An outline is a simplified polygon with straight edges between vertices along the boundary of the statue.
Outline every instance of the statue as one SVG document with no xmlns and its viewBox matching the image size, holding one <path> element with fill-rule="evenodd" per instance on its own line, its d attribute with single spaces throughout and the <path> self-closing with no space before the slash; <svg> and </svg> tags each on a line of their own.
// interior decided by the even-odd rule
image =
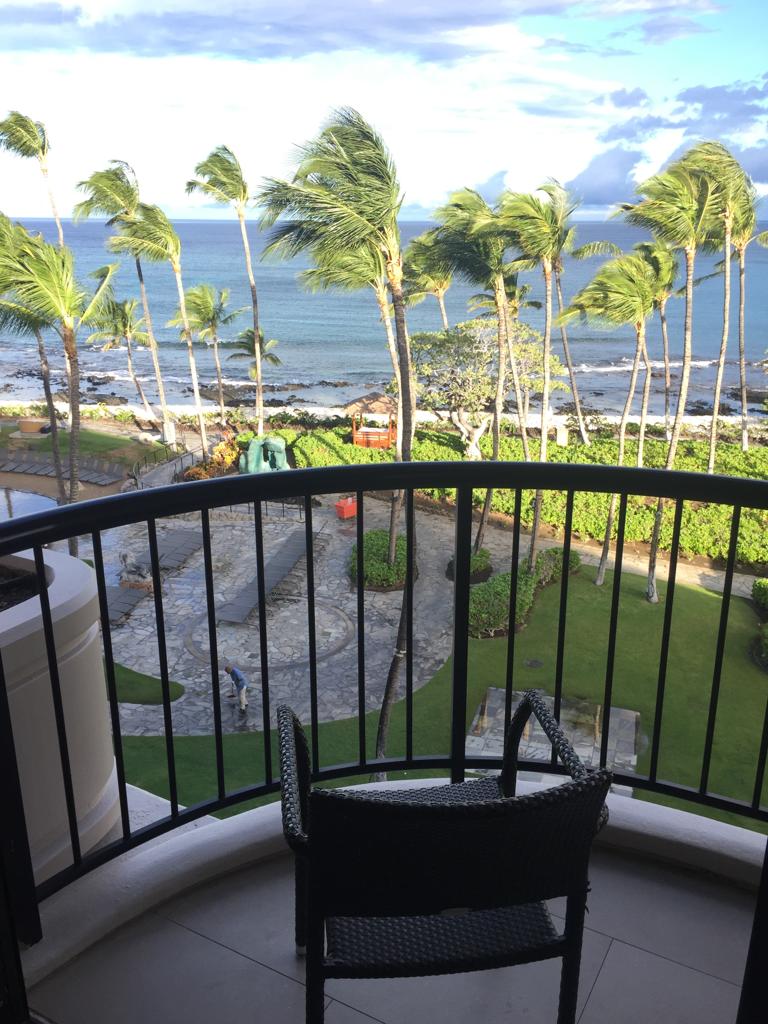
<svg viewBox="0 0 768 1024">
<path fill-rule="evenodd" d="M 250 443 L 246 451 L 240 455 L 238 466 L 240 474 L 285 470 L 289 468 L 285 448 L 285 441 L 281 438 L 260 435 L 254 438 Z"/>
</svg>

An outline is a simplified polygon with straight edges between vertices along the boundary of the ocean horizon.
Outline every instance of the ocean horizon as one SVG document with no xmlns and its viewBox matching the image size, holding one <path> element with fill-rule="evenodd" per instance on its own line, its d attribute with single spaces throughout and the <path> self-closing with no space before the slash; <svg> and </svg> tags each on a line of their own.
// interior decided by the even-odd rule
<svg viewBox="0 0 768 1024">
<path fill-rule="evenodd" d="M 248 228 L 265 337 L 279 340 L 275 351 L 282 361 L 281 367 L 264 366 L 267 399 L 277 404 L 336 406 L 386 385 L 391 377 L 391 363 L 372 291 L 308 293 L 300 286 L 297 275 L 311 264 L 305 256 L 289 261 L 260 260 L 266 235 L 251 221 Z M 230 289 L 230 308 L 245 310 L 221 340 L 230 341 L 250 323 L 250 297 L 237 221 L 222 219 L 174 221 L 182 243 L 182 266 L 185 288 L 202 283 Z M 586 406 L 614 415 L 622 409 L 634 349 L 633 328 L 606 328 L 574 323 L 568 333 L 581 397 Z M 169 403 L 192 406 L 187 354 L 177 330 L 164 325 L 176 312 L 177 296 L 174 278 L 167 264 L 143 264 Z M 687 408 L 710 402 L 722 325 L 722 277 L 700 283 L 695 291 L 693 329 L 693 368 Z M 768 305 L 764 299 L 768 251 L 755 245 L 748 251 L 745 324 L 749 388 L 759 391 L 767 386 L 762 364 L 768 344 Z M 113 284 L 117 298 L 139 297 L 133 262 L 108 252 L 105 245 L 109 232 L 103 221 L 64 222 L 65 240 L 74 252 L 80 281 L 107 262 L 121 263 Z M 0 403 L 42 398 L 36 343 L 0 332 Z M 87 331 L 79 336 L 84 393 L 95 402 L 102 395 L 136 399 L 123 348 L 106 351 L 86 344 Z M 603 238 L 626 250 L 648 234 L 619 221 L 578 221 L 576 245 Z M 737 274 L 733 274 L 730 332 L 723 401 L 736 408 L 738 403 L 727 393 L 738 385 Z M 658 317 L 648 324 L 648 344 L 653 370 L 651 412 L 663 413 L 663 361 Z M 566 260 L 563 281 L 566 302 L 589 280 L 605 256 L 582 261 Z M 683 300 L 674 297 L 667 306 L 674 388 L 681 363 Z M 407 311 L 410 332 L 441 329 L 437 302 L 430 298 Z M 457 280 L 445 298 L 450 322 L 469 319 L 468 300 L 478 289 Z M 253 390 L 244 363 L 228 361 L 226 346 L 222 352 L 225 382 L 248 403 Z M 65 388 L 63 355 L 57 335 L 47 339 L 55 391 Z M 156 397 L 149 352 L 139 349 L 134 357 L 138 373 L 151 401 Z M 204 344 L 195 346 L 201 384 L 215 383 L 213 356 Z M 52 220 L 27 218 L 20 221 L 55 241 L 55 226 Z M 403 244 L 432 225 L 428 222 L 401 222 Z M 698 255 L 696 277 L 711 274 L 719 256 Z M 520 275 L 532 287 L 530 299 L 543 300 L 541 273 Z M 537 330 L 543 329 L 543 310 L 525 309 L 520 317 Z M 551 402 L 555 408 L 570 400 L 570 393 L 554 392 Z M 563 354 L 558 329 L 552 335 L 553 353 Z M 758 400 L 750 405 L 755 412 L 762 407 Z"/>
</svg>

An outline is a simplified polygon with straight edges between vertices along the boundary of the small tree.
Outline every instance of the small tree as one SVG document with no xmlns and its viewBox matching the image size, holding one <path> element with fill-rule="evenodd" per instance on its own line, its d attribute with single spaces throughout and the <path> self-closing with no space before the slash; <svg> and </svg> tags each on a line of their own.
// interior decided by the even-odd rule
<svg viewBox="0 0 768 1024">
<path fill-rule="evenodd" d="M 523 403 L 523 416 L 527 421 L 531 400 L 538 400 L 543 394 L 544 367 L 543 362 L 543 339 L 541 333 L 519 321 L 512 321 L 508 327 L 509 341 L 517 363 Z M 557 391 L 570 391 L 569 386 L 563 379 L 567 373 L 567 369 L 556 354 L 550 354 L 549 376 L 550 382 L 550 393 Z"/>
<path fill-rule="evenodd" d="M 94 322 L 97 329 L 88 337 L 87 342 L 91 344 L 99 342 L 103 351 L 122 346 L 124 341 L 126 347 L 128 371 L 144 409 L 145 414 L 149 420 L 154 419 L 154 413 L 147 399 L 141 383 L 135 371 L 133 360 L 133 343 L 148 347 L 149 341 L 148 333 L 144 330 L 144 319 L 136 317 L 137 299 L 118 301 L 109 296 Z"/>
<path fill-rule="evenodd" d="M 412 339 L 412 350 L 420 404 L 451 421 L 461 434 L 466 457 L 471 460 L 483 459 L 478 442 L 490 425 L 496 383 L 494 370 L 497 354 L 497 329 L 493 323 L 485 320 L 463 323 L 448 331 L 416 334 Z"/>
</svg>

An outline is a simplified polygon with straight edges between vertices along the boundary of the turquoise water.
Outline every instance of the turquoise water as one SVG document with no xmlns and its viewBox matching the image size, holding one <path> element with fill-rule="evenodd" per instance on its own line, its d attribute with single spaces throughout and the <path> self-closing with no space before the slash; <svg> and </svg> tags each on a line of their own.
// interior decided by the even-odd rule
<svg viewBox="0 0 768 1024">
<path fill-rule="evenodd" d="M 254 257 L 262 323 L 268 338 L 277 338 L 282 367 L 265 367 L 265 380 L 279 389 L 270 397 L 283 400 L 295 394 L 297 400 L 320 404 L 340 404 L 388 381 L 392 370 L 374 298 L 371 292 L 309 294 L 300 287 L 296 275 L 309 264 L 304 257 L 290 262 L 259 261 L 265 238 L 252 223 L 249 232 Z M 178 222 L 185 287 L 204 282 L 230 288 L 233 307 L 248 307 L 250 300 L 238 227 L 235 220 Z M 577 323 L 569 331 L 581 391 L 588 403 L 612 412 L 621 409 L 634 343 L 632 328 L 603 330 Z M 175 330 L 163 326 L 176 310 L 175 279 L 165 264 L 149 264 L 145 273 L 170 401 L 189 402 L 187 356 Z M 721 331 L 722 280 L 704 281 L 696 290 L 694 321 L 694 367 L 690 400 L 709 398 Z M 749 255 L 747 299 L 747 351 L 752 386 L 764 386 L 764 373 L 758 364 L 768 347 L 768 307 L 764 298 L 768 252 L 753 245 Z M 36 347 L 29 340 L 0 336 L 0 402 L 40 396 Z M 81 344 L 84 375 L 109 375 L 109 381 L 84 382 L 93 395 L 112 392 L 134 399 L 135 393 L 128 379 L 123 350 L 104 352 Z M 65 239 L 75 252 L 80 277 L 116 258 L 103 247 L 108 233 L 102 223 L 87 221 L 77 225 L 65 221 Z M 578 244 L 604 237 L 627 250 L 645 234 L 617 221 L 578 224 Z M 569 261 L 564 276 L 566 300 L 585 284 L 603 259 L 599 257 L 581 262 Z M 407 313 L 411 332 L 441 328 L 437 303 L 430 298 Z M 448 315 L 454 322 L 468 317 L 467 300 L 478 289 L 457 281 L 446 296 Z M 668 308 L 672 357 L 679 361 L 682 345 L 683 300 L 672 300 Z M 126 260 L 115 277 L 117 297 L 138 296 L 133 264 Z M 734 300 L 726 385 L 736 384 L 736 309 Z M 149 353 L 140 351 L 135 362 L 150 395 L 154 392 Z M 213 358 L 203 345 L 196 354 L 203 382 L 214 380 Z M 661 342 L 656 320 L 649 327 L 649 350 L 658 372 L 661 359 Z M 56 386 L 63 387 L 63 365 L 57 338 L 49 339 Z M 243 363 L 224 361 L 226 379 L 246 386 L 247 377 Z M 427 229 L 427 224 L 403 223 L 403 242 Z M 26 225 L 54 239 L 52 221 L 29 221 Z M 526 310 L 523 318 L 539 329 L 544 325 L 542 311 Z M 533 287 L 531 298 L 543 298 L 540 274 L 525 275 Z M 717 257 L 699 256 L 697 275 L 711 270 Z M 249 325 L 247 309 L 228 336 Z M 660 412 L 659 377 L 654 380 L 654 408 Z M 553 335 L 554 351 L 559 349 L 557 333 Z M 347 382 L 339 389 L 330 385 L 339 381 Z"/>
</svg>

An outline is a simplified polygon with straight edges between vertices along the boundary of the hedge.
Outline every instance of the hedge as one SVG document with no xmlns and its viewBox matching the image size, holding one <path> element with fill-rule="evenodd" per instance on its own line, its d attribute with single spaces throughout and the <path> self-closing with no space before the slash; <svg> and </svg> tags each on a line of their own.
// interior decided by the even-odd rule
<svg viewBox="0 0 768 1024">
<path fill-rule="evenodd" d="M 296 466 L 323 466 L 388 462 L 393 460 L 392 452 L 352 446 L 349 429 L 341 427 L 299 435 L 292 447 Z M 680 550 L 684 556 L 705 556 L 715 559 L 726 559 L 730 536 L 731 506 L 715 504 L 703 505 L 686 502 L 682 516 Z M 736 561 L 743 564 L 768 565 L 768 511 L 742 509 Z M 577 537 L 602 541 L 611 495 L 581 492 L 574 494 L 573 534 Z M 768 479 L 768 449 L 754 447 L 743 453 L 738 445 L 720 444 L 717 450 L 716 473 L 760 479 Z M 459 436 L 435 429 L 417 431 L 413 448 L 414 461 L 460 461 L 464 456 Z M 597 439 L 588 446 L 574 443 L 566 447 L 549 446 L 549 462 L 563 464 L 591 463 L 616 465 L 618 441 Z M 648 542 L 652 532 L 656 500 L 631 495 L 628 499 L 625 532 L 625 542 Z M 676 469 L 701 472 L 707 471 L 708 442 L 686 440 L 679 444 Z M 562 530 L 565 518 L 566 494 L 560 491 L 545 491 L 542 504 L 542 522 L 556 530 Z M 647 438 L 645 445 L 644 465 L 653 468 L 663 467 L 667 449 L 666 442 Z M 513 514 L 515 493 L 511 489 L 495 489 L 492 502 L 492 511 L 509 515 Z M 667 551 L 671 544 L 675 504 L 665 502 L 659 546 Z M 501 459 L 522 462 L 523 454 L 519 438 L 501 437 Z M 531 526 L 534 491 L 524 490 L 521 501 L 521 521 L 524 526 Z M 422 493 L 438 500 L 455 498 L 453 489 L 424 489 Z M 633 465 L 636 460 L 637 443 L 627 440 L 625 465 Z M 490 455 L 492 441 L 486 437 L 480 443 L 485 455 Z M 530 439 L 531 458 L 538 458 L 538 440 Z M 477 490 L 474 502 L 481 504 L 485 494 Z"/>
<path fill-rule="evenodd" d="M 363 543 L 363 577 L 365 586 L 386 587 L 402 586 L 405 580 L 407 568 L 407 549 L 405 536 L 399 535 L 396 542 L 395 560 L 392 566 L 388 565 L 389 542 L 389 531 L 382 529 L 365 531 Z M 349 577 L 355 583 L 357 579 L 357 545 L 354 544 L 348 565 Z"/>
<path fill-rule="evenodd" d="M 511 580 L 511 572 L 496 574 L 485 582 L 471 587 L 469 598 L 469 632 L 471 636 L 479 638 L 492 636 L 508 629 Z M 519 626 L 526 620 L 538 589 L 560 579 L 562 574 L 563 548 L 551 548 L 539 553 L 532 573 L 525 565 L 518 568 L 515 614 L 515 625 Z M 569 558 L 569 571 L 574 571 L 580 564 L 578 553 L 572 552 Z"/>
<path fill-rule="evenodd" d="M 760 578 L 753 581 L 751 596 L 758 608 L 764 615 L 768 615 L 768 579 Z"/>
</svg>

